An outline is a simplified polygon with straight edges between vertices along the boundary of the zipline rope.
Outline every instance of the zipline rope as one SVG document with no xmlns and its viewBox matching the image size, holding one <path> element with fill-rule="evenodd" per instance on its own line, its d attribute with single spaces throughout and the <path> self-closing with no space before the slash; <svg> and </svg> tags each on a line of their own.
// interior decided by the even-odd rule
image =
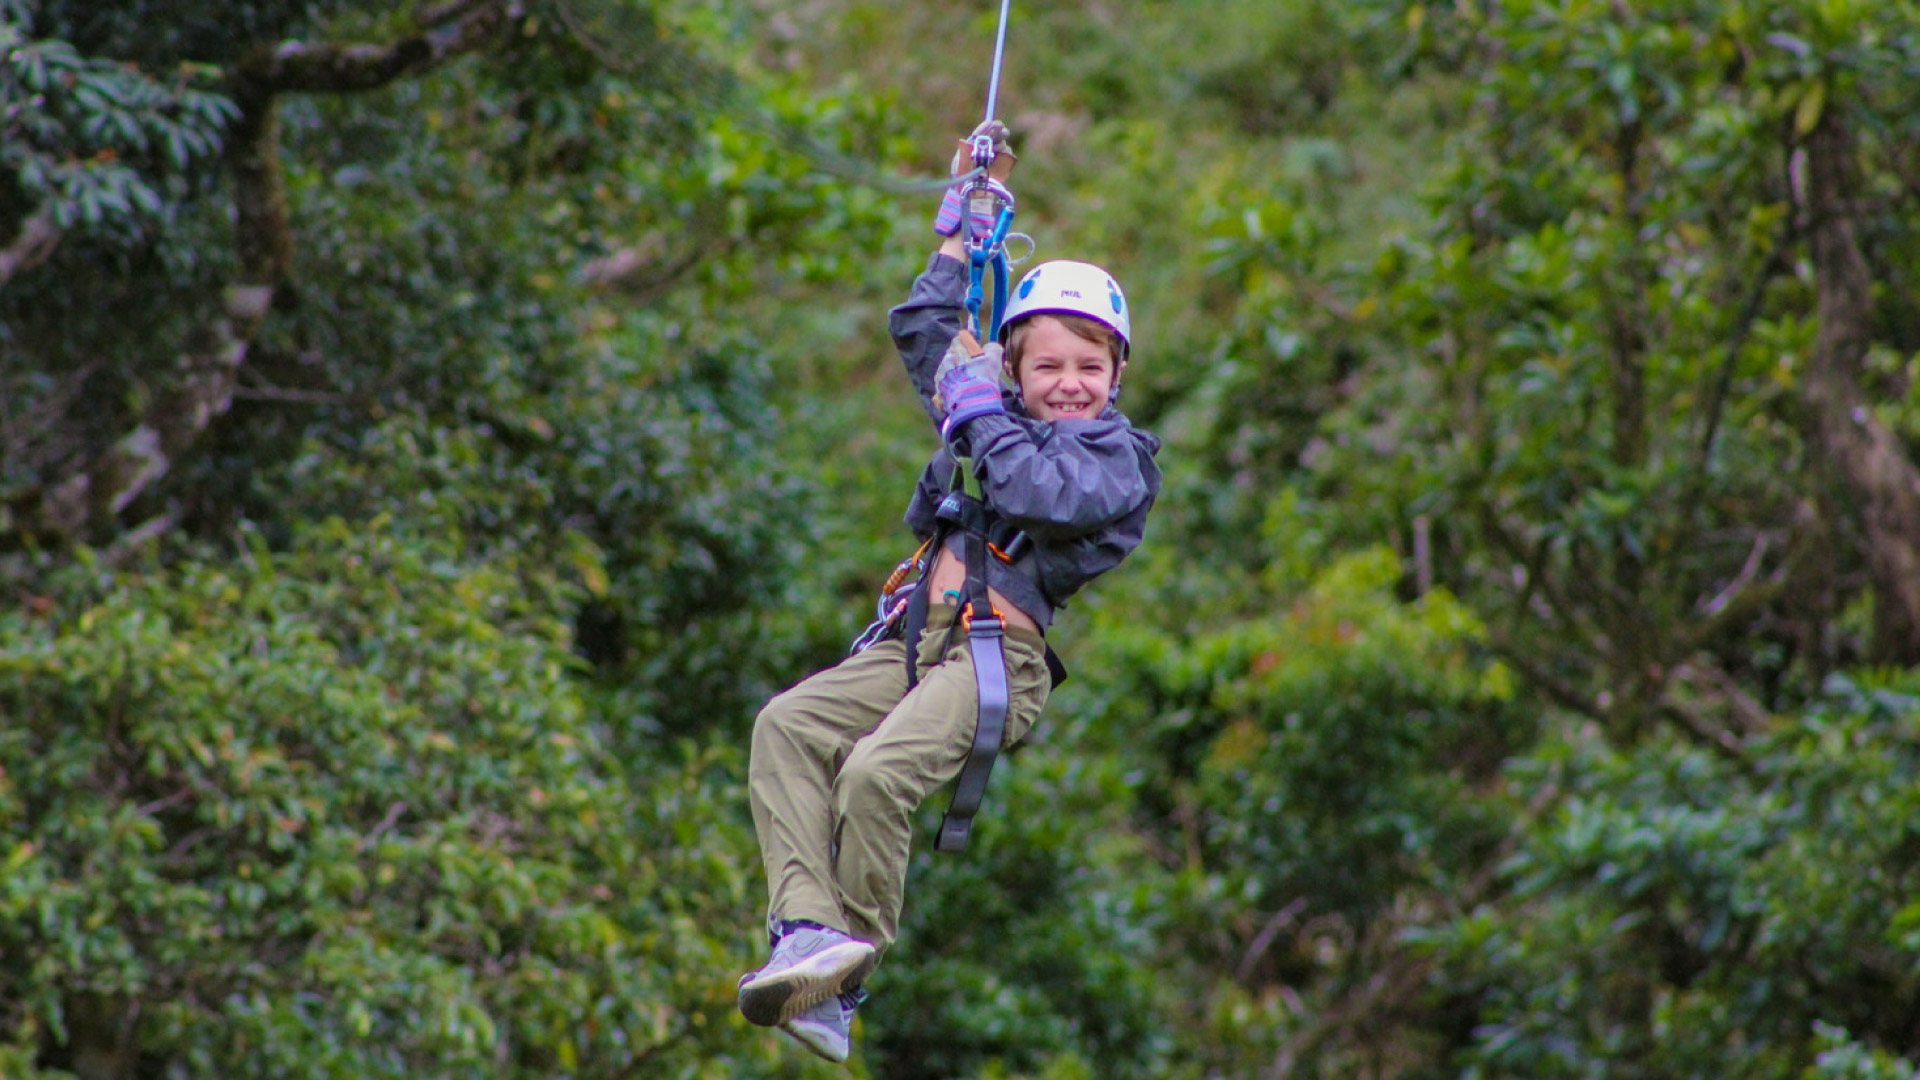
<svg viewBox="0 0 1920 1080">
<path fill-rule="evenodd" d="M 1011 0 L 1002 0 L 985 113 L 982 121 L 990 121 L 995 119 L 998 89 L 1007 33 Z"/>
<path fill-rule="evenodd" d="M 685 101 L 695 101 L 726 112 L 745 127 L 770 136 L 800 153 L 824 171 L 848 181 L 881 190 L 909 194 L 937 191 L 985 175 L 979 167 L 955 177 L 901 177 L 830 145 L 792 121 L 781 118 L 756 100 L 759 96 L 738 72 L 701 54 L 697 46 L 659 19 L 650 9 L 612 0 L 552 0 L 553 7 L 570 36 L 609 69 L 644 80 Z M 1010 0 L 1003 0 L 988 103 L 989 118 L 994 108 Z"/>
</svg>

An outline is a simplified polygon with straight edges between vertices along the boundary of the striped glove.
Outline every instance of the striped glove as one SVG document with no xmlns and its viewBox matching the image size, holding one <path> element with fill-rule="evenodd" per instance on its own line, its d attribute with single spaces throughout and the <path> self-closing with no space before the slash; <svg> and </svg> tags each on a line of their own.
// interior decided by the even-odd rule
<svg viewBox="0 0 1920 1080">
<path fill-rule="evenodd" d="M 970 208 L 963 206 L 963 183 L 955 183 L 946 189 L 934 223 L 934 231 L 940 236 L 952 236 L 961 230 L 963 218 L 970 216 L 969 231 L 971 236 L 984 237 L 990 233 L 997 221 L 997 211 L 990 200 L 982 200 Z M 1005 125 L 997 120 L 988 120 L 978 126 L 969 138 L 960 142 L 950 166 L 950 176 L 959 177 L 973 170 L 972 141 L 984 135 L 993 138 L 995 153 L 994 165 L 990 167 L 990 174 L 1003 181 L 1010 172 L 1012 164 L 1017 159 L 1007 141 L 1010 133 Z"/>
<path fill-rule="evenodd" d="M 986 345 L 982 354 L 976 357 L 968 355 L 961 341 L 957 337 L 943 362 L 938 378 L 939 399 L 946 413 L 941 429 L 943 437 L 951 443 L 966 422 L 981 416 L 1006 412 L 1001 398 L 1000 370 L 1003 352 L 997 342 Z"/>
</svg>

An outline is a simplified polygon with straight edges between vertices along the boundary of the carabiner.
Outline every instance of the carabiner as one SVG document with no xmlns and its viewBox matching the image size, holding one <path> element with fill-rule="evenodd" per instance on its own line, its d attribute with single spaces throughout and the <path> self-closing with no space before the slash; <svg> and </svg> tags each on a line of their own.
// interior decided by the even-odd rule
<svg viewBox="0 0 1920 1080">
<path fill-rule="evenodd" d="M 966 208 L 965 220 L 969 231 L 969 243 L 991 253 L 1002 241 L 1010 224 L 1015 207 L 1015 199 L 1010 190 L 999 181 L 983 175 L 972 180 L 963 188 L 962 200 Z M 971 232 L 975 220 L 992 220 L 997 224 L 992 233 L 982 237 Z"/>
<path fill-rule="evenodd" d="M 971 156 L 974 163 L 985 173 L 991 166 L 997 154 L 993 136 L 988 133 L 971 137 Z"/>
</svg>

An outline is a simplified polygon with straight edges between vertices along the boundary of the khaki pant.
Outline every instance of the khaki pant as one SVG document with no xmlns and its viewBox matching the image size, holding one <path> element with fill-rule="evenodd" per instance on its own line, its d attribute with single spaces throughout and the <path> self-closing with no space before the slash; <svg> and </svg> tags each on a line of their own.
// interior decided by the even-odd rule
<svg viewBox="0 0 1920 1080">
<path fill-rule="evenodd" d="M 750 799 L 769 887 L 771 919 L 810 920 L 872 942 L 883 951 L 896 937 L 911 843 L 912 813 L 931 792 L 959 774 L 971 745 L 977 719 L 977 686 L 970 648 L 962 628 L 942 655 L 954 607 L 933 604 L 917 655 L 919 682 L 907 692 L 904 643 L 897 639 L 882 641 L 778 695 L 760 713 L 754 728 L 749 771 Z M 1008 672 L 1010 707 L 1003 747 L 1019 742 L 1039 714 L 1051 688 L 1041 637 L 1027 630 L 1009 630 L 1003 640 Z"/>
</svg>

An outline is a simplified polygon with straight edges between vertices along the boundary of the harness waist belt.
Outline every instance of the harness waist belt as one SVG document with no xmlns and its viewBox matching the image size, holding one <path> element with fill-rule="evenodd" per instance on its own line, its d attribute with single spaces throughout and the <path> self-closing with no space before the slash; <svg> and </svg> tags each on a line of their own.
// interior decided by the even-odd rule
<svg viewBox="0 0 1920 1080">
<path fill-rule="evenodd" d="M 973 818 L 982 805 L 991 771 L 1005 735 L 1010 708 L 1010 686 L 1004 643 L 1011 630 L 992 605 L 985 576 L 990 542 L 1000 549 L 1003 559 L 1012 562 L 1028 538 L 998 519 L 976 498 L 955 490 L 944 499 L 937 515 L 941 524 L 930 545 L 937 552 L 953 531 L 960 531 L 964 541 L 963 560 L 966 575 L 961 606 L 945 630 L 948 646 L 964 624 L 975 670 L 977 717 L 971 745 L 933 843 L 936 851 L 957 852 L 966 849 Z M 917 659 L 921 640 L 928 628 L 931 600 L 929 588 L 915 588 L 897 625 L 905 643 L 907 687 L 910 693 L 918 683 Z M 1040 641 L 1054 687 L 1066 678 L 1066 670 L 1042 636 Z M 934 559 L 930 557 L 922 571 L 922 585 Z M 992 536 L 997 532 L 1006 537 L 1004 548 Z"/>
</svg>

